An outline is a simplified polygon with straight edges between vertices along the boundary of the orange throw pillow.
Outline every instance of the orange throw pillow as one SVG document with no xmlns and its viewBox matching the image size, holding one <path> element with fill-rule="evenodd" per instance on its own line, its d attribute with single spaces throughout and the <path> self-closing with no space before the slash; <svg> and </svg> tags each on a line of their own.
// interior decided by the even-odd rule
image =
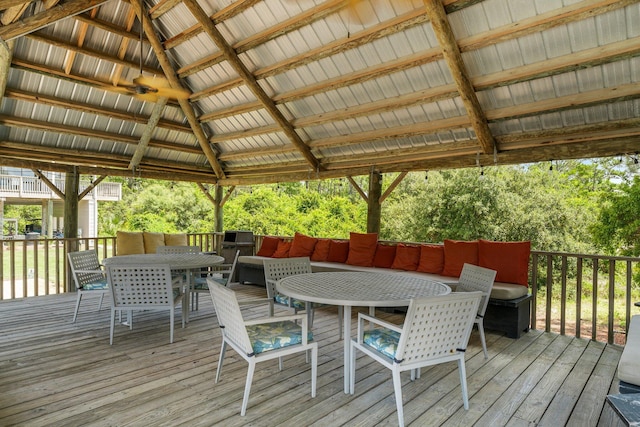
<svg viewBox="0 0 640 427">
<path fill-rule="evenodd" d="M 421 272 L 437 274 L 441 274 L 444 267 L 444 245 L 421 245 L 420 259 L 417 271 Z"/>
<path fill-rule="evenodd" d="M 391 269 L 398 269 L 410 271 L 415 271 L 419 265 L 420 255 L 421 250 L 420 246 L 414 246 L 402 244 L 397 244 L 396 254 Z"/>
<path fill-rule="evenodd" d="M 377 246 L 374 258 L 374 267 L 383 268 L 391 268 L 396 255 L 397 245 L 392 245 L 382 244 L 378 243 Z"/>
<path fill-rule="evenodd" d="M 318 239 L 296 232 L 294 236 L 289 254 L 290 257 L 311 257 Z"/>
<path fill-rule="evenodd" d="M 376 233 L 367 233 L 365 234 L 350 232 L 349 251 L 346 263 L 352 265 L 368 267 L 372 267 L 377 246 L 378 234 Z"/>
<path fill-rule="evenodd" d="M 319 239 L 315 246 L 313 254 L 311 256 L 311 261 L 315 261 L 322 262 L 327 261 L 328 256 L 330 247 L 331 241 L 330 239 Z"/>
<path fill-rule="evenodd" d="M 257 256 L 272 257 L 278 246 L 278 244 L 281 240 L 281 239 L 274 237 L 269 236 L 265 236 L 262 241 L 260 248 L 256 254 Z"/>
<path fill-rule="evenodd" d="M 514 242 L 496 242 L 484 240 L 479 240 L 478 247 L 479 251 L 478 256 L 480 266 L 495 270 L 497 271 L 495 281 L 509 283 L 513 283 L 528 287 L 529 257 L 530 259 L 530 241 Z"/>
<path fill-rule="evenodd" d="M 273 253 L 272 257 L 275 258 L 288 258 L 290 250 L 292 243 L 291 241 L 286 241 L 286 242 L 281 240 L 278 244 L 276 251 Z"/>
<path fill-rule="evenodd" d="M 349 251 L 349 241 L 345 241 L 331 240 L 330 245 L 327 261 L 334 262 L 345 263 L 347 259 Z"/>
<path fill-rule="evenodd" d="M 464 263 L 478 265 L 478 241 L 466 241 L 444 240 L 444 267 L 441 274 L 445 276 L 455 277 L 459 277 Z"/>
</svg>

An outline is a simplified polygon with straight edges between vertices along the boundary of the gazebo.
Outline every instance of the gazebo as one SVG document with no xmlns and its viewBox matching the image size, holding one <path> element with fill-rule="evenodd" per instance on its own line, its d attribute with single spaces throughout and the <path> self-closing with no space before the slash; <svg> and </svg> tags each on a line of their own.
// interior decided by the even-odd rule
<svg viewBox="0 0 640 427">
<path fill-rule="evenodd" d="M 218 189 L 212 197 L 219 206 L 228 192 L 238 185 L 370 175 L 368 194 L 381 195 L 380 174 L 414 171 L 609 156 L 637 156 L 640 127 L 638 56 L 640 49 L 640 7 L 637 0 L 593 0 L 544 2 L 460 0 L 388 1 L 305 0 L 219 1 L 187 0 L 82 0 L 48 1 L 11 0 L 3 2 L 0 26 L 0 133 L 0 166 L 67 172 L 67 210 L 74 211 L 78 175 L 135 177 L 191 181 L 207 192 L 210 184 Z M 370 197 L 369 230 L 376 230 L 380 197 Z"/>
</svg>

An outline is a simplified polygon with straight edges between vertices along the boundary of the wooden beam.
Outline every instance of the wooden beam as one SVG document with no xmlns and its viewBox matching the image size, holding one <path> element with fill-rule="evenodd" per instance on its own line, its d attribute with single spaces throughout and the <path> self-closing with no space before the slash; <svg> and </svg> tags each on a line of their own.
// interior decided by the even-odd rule
<svg viewBox="0 0 640 427">
<path fill-rule="evenodd" d="M 440 0 L 424 0 L 427 15 L 430 21 L 443 52 L 444 58 L 455 82 L 472 125 L 484 153 L 489 153 L 493 151 L 495 143 L 493 136 L 488 126 L 487 121 L 470 80 L 453 32 L 450 25 L 444 8 Z"/>
<path fill-rule="evenodd" d="M 8 43 L 1 39 L 0 40 L 0 102 L 5 96 L 6 86 L 11 65 L 12 55 L 12 48 Z M 11 42 L 11 45 L 15 44 Z"/>
<path fill-rule="evenodd" d="M 346 177 L 349 182 L 351 185 L 358 193 L 365 202 L 368 203 L 368 196 L 361 188 L 353 178 L 351 175 L 347 175 Z"/>
<path fill-rule="evenodd" d="M 89 25 L 87 23 L 81 22 L 79 26 L 78 31 L 77 43 L 78 47 L 82 47 L 84 43 L 88 29 Z M 69 51 L 65 63 L 64 69 L 66 74 L 70 74 L 77 52 L 75 51 Z M 99 9 L 99 6 L 91 10 L 90 15 L 92 18 L 95 17 Z"/>
<path fill-rule="evenodd" d="M 139 165 L 151 139 L 151 137 L 159 121 L 168 99 L 164 97 L 159 97 L 154 106 L 152 113 L 140 139 L 128 167 L 130 170 L 135 170 Z"/>
<path fill-rule="evenodd" d="M 32 169 L 37 178 L 44 182 L 46 186 L 50 188 L 61 200 L 65 200 L 65 195 L 61 190 L 57 188 L 58 187 L 45 176 L 40 170 L 36 169 Z"/>
<path fill-rule="evenodd" d="M 81 200 L 95 188 L 99 185 L 100 182 L 107 178 L 107 175 L 103 175 L 99 177 L 96 180 L 91 182 L 90 185 L 85 188 L 79 195 L 79 200 Z"/>
<path fill-rule="evenodd" d="M 110 0 L 68 0 L 49 9 L 14 23 L 0 27 L 0 39 L 7 41 L 24 36 L 37 30 L 52 24 L 58 21 L 83 12 L 105 3 Z"/>
<path fill-rule="evenodd" d="M 183 88 L 169 59 L 158 37 L 152 24 L 151 20 L 148 16 L 142 17 L 147 14 L 142 5 L 141 0 L 131 1 L 131 6 L 135 9 L 136 13 L 143 24 L 143 28 L 155 53 L 167 79 L 173 88 Z M 188 100 L 180 99 L 179 103 L 204 154 L 212 168 L 218 178 L 224 178 L 225 174 L 213 150 L 209 144 L 205 133 L 197 119 L 194 109 Z"/>
<path fill-rule="evenodd" d="M 406 176 L 408 172 L 407 171 L 403 171 L 398 175 L 385 191 L 380 197 L 379 203 L 382 204 L 384 201 L 402 181 Z"/>
<path fill-rule="evenodd" d="M 67 99 L 10 88 L 5 91 L 5 97 L 43 105 L 46 105 L 63 109 L 76 111 L 89 114 L 93 114 L 110 118 L 137 123 L 147 123 L 149 117 L 142 115 L 134 115 L 129 112 L 120 110 L 106 108 L 92 104 L 82 103 L 75 101 L 73 102 Z M 179 122 L 164 120 L 160 120 L 157 127 L 161 128 L 184 133 L 192 133 L 190 127 Z"/>
<path fill-rule="evenodd" d="M 40 129 L 44 131 L 55 132 L 62 134 L 79 135 L 89 137 L 109 140 L 133 145 L 138 143 L 139 139 L 133 136 L 130 136 L 119 133 L 112 133 L 86 128 L 82 128 L 72 127 L 67 125 L 16 117 L 0 115 L 0 124 L 11 127 L 16 127 L 36 129 Z M 197 147 L 165 141 L 151 140 L 148 145 L 158 148 L 194 154 L 201 154 L 201 150 Z"/>
<path fill-rule="evenodd" d="M 293 127 L 287 120 L 272 100 L 264 91 L 257 82 L 255 77 L 238 57 L 236 52 L 232 49 L 223 36 L 204 12 L 196 0 L 183 0 L 184 3 L 197 20 L 203 27 L 208 36 L 214 41 L 219 49 L 223 52 L 226 59 L 253 93 L 264 106 L 271 116 L 290 140 L 298 149 L 309 163 L 314 170 L 320 170 L 322 166 L 312 153 L 308 146 L 302 140 Z"/>
</svg>

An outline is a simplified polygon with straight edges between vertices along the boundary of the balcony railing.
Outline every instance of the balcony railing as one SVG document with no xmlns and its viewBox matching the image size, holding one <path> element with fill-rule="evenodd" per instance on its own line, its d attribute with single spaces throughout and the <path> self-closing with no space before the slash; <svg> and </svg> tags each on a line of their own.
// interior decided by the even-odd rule
<svg viewBox="0 0 640 427">
<path fill-rule="evenodd" d="M 609 343 L 624 344 L 630 317 L 640 311 L 635 305 L 634 294 L 640 302 L 640 258 L 538 251 L 532 251 L 529 281 L 532 294 L 531 327 L 565 335 L 571 335 Z M 0 290 L 0 299 L 11 299 L 68 292 L 69 286 L 66 252 L 71 248 L 75 250 L 97 249 L 101 259 L 115 255 L 115 237 L 100 237 L 96 238 L 16 240 L 0 240 L 2 247 L 0 254 L 0 276 L 2 283 Z M 189 244 L 198 246 L 204 251 L 220 251 L 223 238 L 223 233 L 199 233 L 189 235 Z M 263 236 L 255 236 L 257 248 Z"/>
<path fill-rule="evenodd" d="M 9 175 L 0 175 L 0 197 L 10 198 L 37 199 L 59 199 L 59 196 L 46 185 L 43 181 L 36 177 L 29 177 Z M 121 198 L 121 184 L 101 182 L 90 194 L 93 194 L 94 190 L 96 198 L 101 201 L 119 201 Z M 65 181 L 62 179 L 54 179 L 53 182 L 61 192 L 65 193 Z M 91 184 L 89 181 L 81 181 L 79 191 L 82 192 Z"/>
</svg>

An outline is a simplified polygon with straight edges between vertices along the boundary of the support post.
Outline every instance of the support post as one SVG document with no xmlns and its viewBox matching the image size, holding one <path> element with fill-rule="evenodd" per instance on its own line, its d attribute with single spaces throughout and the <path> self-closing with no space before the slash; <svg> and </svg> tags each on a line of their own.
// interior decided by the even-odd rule
<svg viewBox="0 0 640 427">
<path fill-rule="evenodd" d="M 74 238 L 78 237 L 78 206 L 79 184 L 79 176 L 78 169 L 75 165 L 73 168 L 66 172 L 65 181 L 64 214 L 64 238 Z M 76 290 L 69 266 L 66 267 L 66 287 L 69 292 L 75 292 Z M 67 252 L 78 251 L 78 241 L 74 239 L 67 242 Z"/>
<path fill-rule="evenodd" d="M 382 173 L 371 171 L 369 178 L 369 182 L 367 219 L 367 233 L 379 233 L 380 229 L 381 208 L 382 180 Z"/>
<path fill-rule="evenodd" d="M 214 201 L 214 209 L 215 217 L 214 232 L 223 232 L 223 191 L 222 186 L 216 184 L 215 188 Z"/>
</svg>

